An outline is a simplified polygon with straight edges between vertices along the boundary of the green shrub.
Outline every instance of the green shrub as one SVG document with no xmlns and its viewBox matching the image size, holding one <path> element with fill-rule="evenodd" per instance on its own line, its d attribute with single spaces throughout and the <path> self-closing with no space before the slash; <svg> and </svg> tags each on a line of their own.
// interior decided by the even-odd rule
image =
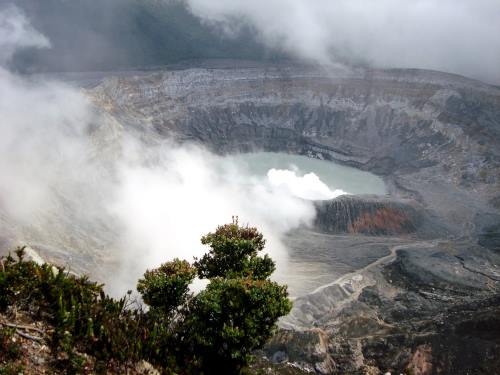
<svg viewBox="0 0 500 375">
<path fill-rule="evenodd" d="M 252 351 L 261 347 L 273 332 L 278 318 L 288 313 L 291 307 L 285 286 L 281 286 L 269 279 L 275 268 L 274 262 L 267 255 L 262 257 L 257 254 L 264 249 L 265 240 L 256 228 L 240 226 L 236 220 L 203 237 L 202 243 L 209 246 L 209 253 L 192 264 L 184 260 L 175 259 L 145 273 L 143 278 L 138 281 L 137 288 L 149 309 L 145 310 L 131 299 L 130 293 L 118 301 L 106 295 L 101 284 L 90 281 L 86 276 L 78 277 L 47 264 L 39 265 L 31 261 L 24 261 L 24 248 L 16 250 L 17 260 L 10 255 L 0 259 L 0 312 L 11 306 L 30 313 L 34 318 L 43 319 L 55 327 L 50 339 L 51 348 L 59 359 L 57 365 L 66 373 L 80 373 L 85 363 L 83 352 L 96 358 L 95 372 L 105 372 L 109 365 L 126 366 L 143 359 L 161 368 L 164 373 L 191 374 L 238 374 L 249 362 Z M 196 276 L 210 280 L 206 289 L 197 294 L 190 293 L 189 287 Z"/>
<path fill-rule="evenodd" d="M 0 363 L 0 375 L 18 375 L 23 373 L 24 369 L 22 365 L 14 363 L 7 363 L 9 364 L 1 365 Z"/>
<path fill-rule="evenodd" d="M 189 351 L 196 354 L 196 359 L 199 367 L 203 369 L 205 374 L 235 374 L 248 364 L 253 351 L 263 346 L 273 332 L 278 318 L 288 313 L 291 307 L 287 297 L 286 287 L 281 286 L 269 280 L 237 279 L 229 279 L 217 278 L 212 280 L 205 290 L 198 294 L 191 302 L 183 327 Z"/>
<path fill-rule="evenodd" d="M 2 260 L 0 271 L 0 310 L 4 310 L 9 306 L 14 306 L 18 309 L 30 312 L 34 318 L 44 319 L 54 327 L 54 332 L 51 337 L 51 346 L 55 352 L 64 352 L 74 360 L 76 351 L 88 353 L 103 361 L 114 359 L 121 361 L 135 360 L 141 357 L 139 343 L 131 338 L 138 336 L 142 329 L 139 317 L 144 313 L 137 309 L 127 309 L 128 297 L 116 301 L 104 293 L 103 286 L 91 281 L 86 277 L 77 277 L 66 272 L 61 268 L 56 268 L 47 264 L 39 265 L 31 261 L 24 261 L 24 248 L 16 250 L 18 259 L 16 260 L 10 255 Z"/>
<path fill-rule="evenodd" d="M 209 278 L 222 277 L 226 278 L 249 277 L 257 279 L 266 279 L 275 271 L 275 263 L 266 255 L 260 258 L 257 253 L 264 249 L 265 243 L 263 236 L 256 228 L 250 227 L 244 227 L 239 225 L 236 218 L 233 223 L 219 226 L 214 233 L 210 233 L 201 238 L 201 243 L 210 247 L 210 251 L 194 264 L 198 271 L 199 278 Z"/>
<path fill-rule="evenodd" d="M 15 361 L 21 357 L 21 347 L 19 343 L 12 340 L 15 334 L 15 328 L 5 327 L 0 326 L 0 362 Z"/>
<path fill-rule="evenodd" d="M 14 342 L 13 340 L 15 333 L 15 328 L 3 327 L 0 324 L 0 375 L 17 375 L 23 371 L 23 366 L 15 362 L 21 358 L 22 354 L 21 350 L 21 346 L 19 342 Z"/>
<path fill-rule="evenodd" d="M 149 270 L 144 274 L 144 278 L 138 281 L 137 290 L 140 292 L 145 303 L 154 308 L 161 309 L 164 313 L 168 315 L 172 314 L 174 310 L 185 303 L 188 297 L 189 287 L 196 275 L 196 269 L 190 265 L 186 260 L 182 261 L 178 259 L 174 259 L 173 261 L 165 263 L 158 268 L 150 271 Z"/>
</svg>

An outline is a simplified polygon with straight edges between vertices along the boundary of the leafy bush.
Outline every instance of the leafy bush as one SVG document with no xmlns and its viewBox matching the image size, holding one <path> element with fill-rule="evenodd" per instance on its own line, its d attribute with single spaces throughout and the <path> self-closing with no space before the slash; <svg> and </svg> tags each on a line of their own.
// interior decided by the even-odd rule
<svg viewBox="0 0 500 375">
<path fill-rule="evenodd" d="M 118 301 L 104 294 L 102 285 L 92 282 L 86 276 L 78 277 L 47 264 L 40 265 L 24 259 L 24 248 L 17 249 L 17 260 L 10 256 L 0 259 L 0 312 L 11 306 L 31 313 L 34 317 L 48 321 L 54 328 L 50 345 L 55 352 L 64 354 L 58 364 L 67 373 L 79 373 L 83 365 L 82 352 L 91 355 L 96 359 L 95 371 L 105 372 L 110 363 L 125 366 L 143 359 L 161 368 L 164 373 L 191 374 L 238 374 L 248 363 L 254 350 L 260 348 L 272 334 L 278 319 L 290 311 L 291 305 L 287 297 L 286 288 L 268 279 L 276 267 L 274 263 L 267 255 L 262 257 L 257 254 L 264 249 L 265 240 L 256 228 L 240 226 L 235 219 L 232 223 L 221 226 L 201 239 L 210 249 L 206 255 L 192 264 L 184 260 L 175 259 L 145 273 L 143 278 L 138 281 L 137 288 L 149 309 L 145 310 L 127 295 Z M 206 289 L 197 294 L 190 293 L 189 287 L 196 276 L 210 280 Z"/>
<path fill-rule="evenodd" d="M 185 303 L 188 297 L 189 287 L 196 275 L 196 269 L 191 266 L 188 262 L 176 259 L 173 261 L 165 263 L 158 268 L 150 271 L 149 270 L 144 274 L 144 278 L 138 281 L 137 289 L 141 294 L 144 302 L 154 308 L 161 309 L 164 314 L 171 315 L 176 308 Z"/>
<path fill-rule="evenodd" d="M 18 342 L 12 341 L 15 333 L 15 328 L 5 327 L 0 326 L 0 375 L 17 375 L 23 371 L 22 365 L 16 363 L 15 361 L 21 358 L 22 354 L 21 350 L 21 346 Z"/>
<path fill-rule="evenodd" d="M 141 343 L 131 338 L 142 336 L 147 329 L 141 322 L 142 311 L 138 309 L 128 309 L 128 296 L 116 301 L 104 293 L 102 285 L 89 281 L 87 277 L 77 277 L 48 264 L 39 265 L 31 261 L 24 261 L 24 248 L 16 250 L 18 259 L 16 260 L 10 255 L 2 260 L 0 270 L 0 311 L 5 311 L 7 307 L 14 306 L 18 309 L 30 312 L 34 318 L 43 319 L 55 327 L 51 339 L 51 346 L 55 352 L 64 352 L 69 360 L 62 361 L 61 364 L 75 364 L 78 359 L 76 351 L 90 354 L 102 361 L 113 359 L 124 362 L 141 359 Z"/>
<path fill-rule="evenodd" d="M 10 361 L 15 360 L 20 358 L 21 354 L 21 348 L 20 344 L 12 340 L 15 332 L 15 328 L 3 327 L 0 326 L 0 363 L 6 361 Z"/>
<path fill-rule="evenodd" d="M 13 363 L 9 363 L 5 365 L 0 365 L 0 375 L 18 375 L 23 373 L 24 367 L 21 365 Z"/>
<path fill-rule="evenodd" d="M 264 249 L 265 243 L 263 236 L 256 228 L 239 226 L 236 218 L 233 223 L 218 227 L 214 233 L 209 233 L 201 239 L 202 244 L 208 245 L 210 249 L 208 253 L 195 263 L 200 278 L 209 278 L 222 277 L 227 278 L 250 277 L 257 279 L 266 279 L 275 271 L 275 263 L 266 255 L 260 258 L 257 253 Z"/>
<path fill-rule="evenodd" d="M 183 327 L 186 331 L 185 336 L 189 345 L 189 352 L 195 353 L 199 366 L 208 374 L 234 374 L 239 372 L 249 361 L 254 350 L 259 348 L 270 338 L 278 318 L 290 311 L 290 303 L 287 298 L 286 288 L 268 280 L 254 280 L 250 278 L 225 279 L 217 278 L 212 280 L 205 290 L 200 293 L 191 301 L 188 313 Z"/>
<path fill-rule="evenodd" d="M 254 350 L 260 348 L 272 334 L 278 318 L 290 312 L 291 304 L 287 297 L 286 287 L 273 282 L 269 278 L 275 268 L 275 264 L 268 256 L 260 257 L 258 253 L 264 249 L 265 243 L 263 236 L 256 228 L 240 226 L 236 218 L 233 223 L 220 226 L 214 232 L 202 237 L 202 243 L 209 246 L 209 252 L 191 266 L 185 261 L 176 260 L 165 264 L 155 270 L 146 272 L 144 279 L 139 281 L 138 288 L 146 302 L 157 308 L 161 301 L 167 301 L 168 309 L 172 308 L 171 301 L 175 300 L 178 304 L 175 309 L 178 313 L 175 320 L 168 322 L 171 332 L 175 332 L 175 342 L 177 350 L 177 363 L 190 373 L 200 372 L 206 374 L 237 374 L 247 365 Z M 196 295 L 187 295 L 187 286 L 192 280 L 195 271 L 200 278 L 207 278 L 209 283 L 206 289 Z M 172 287 L 182 296 L 177 299 L 177 294 L 172 292 Z"/>
</svg>

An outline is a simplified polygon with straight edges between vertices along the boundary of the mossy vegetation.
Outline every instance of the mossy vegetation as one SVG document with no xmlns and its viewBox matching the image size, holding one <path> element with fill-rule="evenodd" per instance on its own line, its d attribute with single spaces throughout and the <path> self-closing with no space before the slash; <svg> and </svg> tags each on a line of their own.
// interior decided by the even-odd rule
<svg viewBox="0 0 500 375">
<path fill-rule="evenodd" d="M 23 367 L 19 365 L 15 362 L 21 357 L 21 348 L 18 342 L 13 341 L 13 337 L 15 333 L 15 329 L 8 327 L 0 327 L 0 375 L 16 375 L 23 371 Z"/>
<path fill-rule="evenodd" d="M 50 345 L 54 355 L 54 366 L 66 373 L 80 373 L 86 362 L 84 356 L 92 356 L 93 373 L 105 373 L 112 366 L 124 368 L 142 360 L 148 361 L 164 374 L 238 374 L 248 365 L 253 351 L 261 347 L 272 334 L 278 318 L 288 313 L 291 307 L 286 288 L 268 279 L 274 270 L 274 262 L 267 256 L 261 257 L 257 254 L 264 249 L 265 241 L 262 235 L 254 228 L 240 226 L 235 219 L 232 223 L 221 226 L 201 239 L 211 249 L 203 258 L 191 264 L 184 260 L 175 259 L 145 273 L 136 286 L 146 306 L 131 298 L 131 293 L 120 299 L 113 299 L 104 292 L 104 286 L 94 282 L 83 276 L 77 276 L 48 264 L 40 265 L 24 259 L 24 248 L 17 249 L 15 258 L 10 255 L 0 260 L 0 313 L 12 310 L 27 312 L 34 319 L 42 320 L 54 328 L 50 335 Z M 196 276 L 209 279 L 205 290 L 195 294 L 190 291 L 189 286 Z M 1 339 L 10 332 L 2 331 Z"/>
</svg>

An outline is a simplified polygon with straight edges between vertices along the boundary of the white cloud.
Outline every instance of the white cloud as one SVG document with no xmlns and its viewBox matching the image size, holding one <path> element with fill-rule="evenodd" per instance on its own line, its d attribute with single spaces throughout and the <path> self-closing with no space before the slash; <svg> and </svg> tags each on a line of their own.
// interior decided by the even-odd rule
<svg viewBox="0 0 500 375">
<path fill-rule="evenodd" d="M 280 47 L 301 57 L 316 59 L 323 63 L 339 61 L 352 61 L 370 64 L 376 67 L 424 68 L 453 72 L 500 83 L 500 1 L 496 0 L 280 0 L 187 0 L 193 13 L 208 21 L 223 25 L 225 30 L 235 30 L 242 21 L 253 25 L 264 42 L 273 47 Z"/>
<path fill-rule="evenodd" d="M 0 65 L 6 63 L 12 56 L 15 51 L 20 48 L 32 47 L 39 48 L 45 48 L 50 46 L 50 43 L 48 39 L 32 27 L 25 15 L 21 10 L 13 5 L 9 5 L 2 8 L 0 8 Z"/>
</svg>

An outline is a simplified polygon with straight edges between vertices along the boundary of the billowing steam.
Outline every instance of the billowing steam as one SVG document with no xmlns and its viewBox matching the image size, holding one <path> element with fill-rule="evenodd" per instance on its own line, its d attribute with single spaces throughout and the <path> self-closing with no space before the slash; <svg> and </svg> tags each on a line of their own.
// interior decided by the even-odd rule
<svg viewBox="0 0 500 375">
<path fill-rule="evenodd" d="M 129 279 L 130 275 L 139 276 L 143 269 L 175 257 L 188 258 L 202 255 L 206 249 L 202 247 L 199 240 L 201 235 L 230 220 L 232 215 L 238 215 L 241 222 L 254 225 L 264 232 L 268 241 L 267 249 L 278 263 L 278 272 L 286 272 L 286 251 L 280 239 L 288 231 L 302 224 L 307 225 L 314 218 L 315 212 L 311 203 L 302 199 L 265 178 L 242 173 L 231 158 L 218 157 L 196 146 L 177 146 L 166 142 L 152 149 L 136 146 L 134 151 L 128 150 L 126 154 L 132 155 L 135 161 L 123 160 L 119 163 L 119 182 L 109 208 L 111 213 L 124 225 L 122 239 L 129 254 L 124 263 L 122 278 Z M 119 279 L 119 286 L 128 284 Z M 144 154 L 149 161 L 145 162 Z"/>
<path fill-rule="evenodd" d="M 284 194 L 288 194 L 305 199 L 312 200 L 317 200 L 332 199 L 348 193 L 340 189 L 337 189 L 333 191 L 324 183 L 323 183 L 315 173 L 308 173 L 301 177 L 293 170 L 279 170 L 272 168 L 267 174 L 269 181 L 273 187 L 281 189 Z"/>
<path fill-rule="evenodd" d="M 500 84 L 500 1 L 496 0 L 277 0 L 187 0 L 193 13 L 212 23 L 219 25 L 228 33 L 235 33 L 243 25 L 249 24 L 256 29 L 262 40 L 270 46 L 280 48 L 305 59 L 315 59 L 325 64 L 344 62 L 387 68 L 423 68 L 458 73 Z"/>
<path fill-rule="evenodd" d="M 199 147 L 174 144 L 167 140 L 157 139 L 147 146 L 103 113 L 95 108 L 81 91 L 59 82 L 19 76 L 0 67 L 0 231 L 12 241 L 28 242 L 53 251 L 70 254 L 73 268 L 80 264 L 80 270 L 96 271 L 91 267 L 104 268 L 96 259 L 105 259 L 117 268 L 102 273 L 104 280 L 117 293 L 132 287 L 144 270 L 174 257 L 190 259 L 204 252 L 199 241 L 201 235 L 230 220 L 232 215 L 238 215 L 241 222 L 258 226 L 268 238 L 268 250 L 277 261 L 281 272 L 286 271 L 286 252 L 281 240 L 284 233 L 300 225 L 310 223 L 314 216 L 313 204 L 301 198 L 331 197 L 333 193 L 317 177 L 310 175 L 300 177 L 289 171 L 270 171 L 268 176 L 255 176 L 241 170 L 232 159 L 213 155 Z M 0 11 L 0 51 L 3 61 L 8 61 L 13 49 L 25 46 L 48 47 L 48 41 L 33 29 L 19 10 L 11 7 Z"/>
</svg>

